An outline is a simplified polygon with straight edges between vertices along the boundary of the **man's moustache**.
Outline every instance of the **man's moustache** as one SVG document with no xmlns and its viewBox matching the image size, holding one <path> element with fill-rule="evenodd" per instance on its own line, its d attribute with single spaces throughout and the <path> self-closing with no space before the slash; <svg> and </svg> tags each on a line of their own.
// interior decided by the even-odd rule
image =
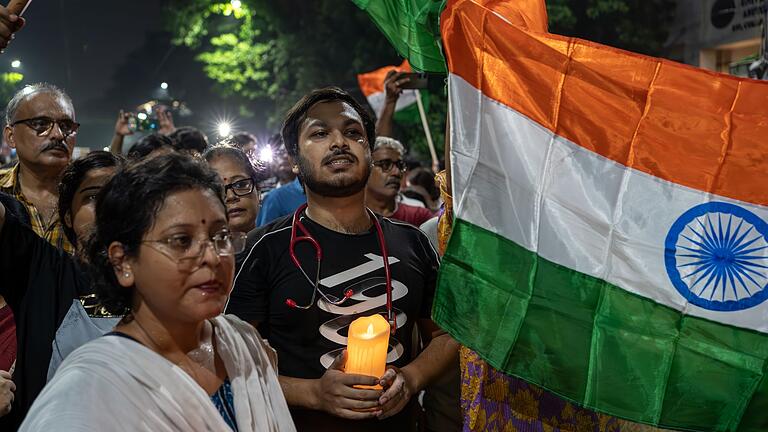
<svg viewBox="0 0 768 432">
<path fill-rule="evenodd" d="M 44 145 L 41 151 L 42 152 L 46 152 L 52 150 L 61 150 L 69 153 L 69 149 L 67 145 L 62 141 L 54 141 L 48 143 Z"/>
<path fill-rule="evenodd" d="M 333 151 L 333 152 L 322 159 L 321 164 L 324 165 L 328 163 L 331 159 L 343 155 L 349 156 L 350 159 L 354 162 L 358 161 L 357 157 L 350 152 L 344 149 L 337 149 Z"/>
</svg>

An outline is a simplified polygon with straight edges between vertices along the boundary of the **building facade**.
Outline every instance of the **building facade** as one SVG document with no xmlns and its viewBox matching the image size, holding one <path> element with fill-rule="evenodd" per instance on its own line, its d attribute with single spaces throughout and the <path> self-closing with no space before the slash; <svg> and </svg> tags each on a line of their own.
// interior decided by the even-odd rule
<svg viewBox="0 0 768 432">
<path fill-rule="evenodd" d="M 760 57 L 763 42 L 767 0 L 678 0 L 675 21 L 671 29 L 667 44 L 668 50 L 667 57 L 682 62 L 714 71 L 743 76 L 748 76 L 749 67 Z"/>
</svg>

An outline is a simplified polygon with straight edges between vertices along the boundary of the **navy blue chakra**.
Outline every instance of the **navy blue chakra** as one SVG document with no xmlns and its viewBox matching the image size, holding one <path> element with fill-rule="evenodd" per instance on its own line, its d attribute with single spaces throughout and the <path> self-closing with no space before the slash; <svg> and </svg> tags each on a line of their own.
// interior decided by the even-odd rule
<svg viewBox="0 0 768 432">
<path fill-rule="evenodd" d="M 709 310 L 720 311 L 738 311 L 756 306 L 768 299 L 768 224 L 753 213 L 740 206 L 721 202 L 710 202 L 693 207 L 678 218 L 668 232 L 665 243 L 665 264 L 668 275 L 676 290 L 692 304 Z"/>
</svg>

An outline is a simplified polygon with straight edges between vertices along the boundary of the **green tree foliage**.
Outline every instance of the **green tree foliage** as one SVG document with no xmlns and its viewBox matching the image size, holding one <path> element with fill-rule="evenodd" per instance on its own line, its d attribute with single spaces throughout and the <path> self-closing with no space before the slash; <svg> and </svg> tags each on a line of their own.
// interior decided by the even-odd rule
<svg viewBox="0 0 768 432">
<path fill-rule="evenodd" d="M 168 7 L 169 25 L 175 34 L 174 43 L 193 48 L 207 75 L 215 82 L 220 93 L 241 104 L 240 113 L 246 115 L 264 107 L 269 110 L 267 128 L 276 130 L 285 111 L 304 94 L 314 88 L 330 85 L 338 86 L 354 94 L 360 101 L 365 100 L 358 88 L 356 75 L 387 65 L 399 64 L 402 60 L 364 12 L 358 9 L 351 1 L 341 0 L 242 0 L 239 4 L 227 1 L 193 0 L 174 0 Z M 445 98 L 439 86 L 432 98 L 435 107 L 430 114 L 431 128 L 436 142 L 442 143 L 445 113 Z M 420 156 L 428 155 L 425 138 L 419 124 L 398 128 L 399 137 Z M 436 117 L 443 114 L 439 122 Z"/>
<path fill-rule="evenodd" d="M 16 72 L 5 72 L 0 74 L 0 100 L 9 101 L 13 96 L 21 87 L 24 76 L 20 73 Z"/>
<path fill-rule="evenodd" d="M 275 130 L 285 110 L 309 90 L 326 85 L 340 86 L 363 100 L 357 85 L 356 74 L 401 62 L 395 51 L 366 14 L 348 0 L 232 0 L 171 0 L 168 8 L 169 24 L 175 35 L 174 42 L 197 51 L 197 58 L 222 95 L 231 97 L 234 103 L 240 104 L 240 113 L 246 115 L 264 107 L 270 111 L 266 116 L 269 129 Z M 658 54 L 666 37 L 665 23 L 671 19 L 674 0 L 547 0 L 551 32 L 579 37 L 643 53 Z M 442 147 L 446 110 L 445 90 L 439 78 L 431 86 L 431 107 L 428 117 L 434 140 L 440 153 Z M 429 155 L 423 131 L 418 125 L 398 125 L 397 134 L 416 154 L 425 159 Z"/>
<path fill-rule="evenodd" d="M 657 56 L 663 54 L 663 44 L 667 38 L 669 25 L 673 18 L 676 5 L 675 0 L 547 0 L 547 7 L 551 33 L 573 36 L 635 52 Z"/>
</svg>

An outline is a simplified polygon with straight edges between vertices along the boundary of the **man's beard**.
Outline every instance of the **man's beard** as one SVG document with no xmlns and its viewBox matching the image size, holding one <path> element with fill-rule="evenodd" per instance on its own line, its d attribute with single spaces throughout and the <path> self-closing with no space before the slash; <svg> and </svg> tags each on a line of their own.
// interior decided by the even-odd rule
<svg viewBox="0 0 768 432">
<path fill-rule="evenodd" d="M 303 185 L 314 193 L 324 197 L 344 197 L 351 196 L 363 190 L 366 186 L 369 177 L 371 173 L 371 166 L 370 155 L 366 155 L 364 163 L 364 168 L 363 175 L 358 179 L 346 177 L 338 178 L 331 181 L 323 181 L 319 179 L 317 174 L 309 161 L 300 154 L 296 157 L 299 169 L 299 178 Z M 337 156 L 343 154 L 347 154 L 356 159 L 356 157 L 347 151 L 342 150 L 334 152 L 333 156 Z"/>
</svg>

